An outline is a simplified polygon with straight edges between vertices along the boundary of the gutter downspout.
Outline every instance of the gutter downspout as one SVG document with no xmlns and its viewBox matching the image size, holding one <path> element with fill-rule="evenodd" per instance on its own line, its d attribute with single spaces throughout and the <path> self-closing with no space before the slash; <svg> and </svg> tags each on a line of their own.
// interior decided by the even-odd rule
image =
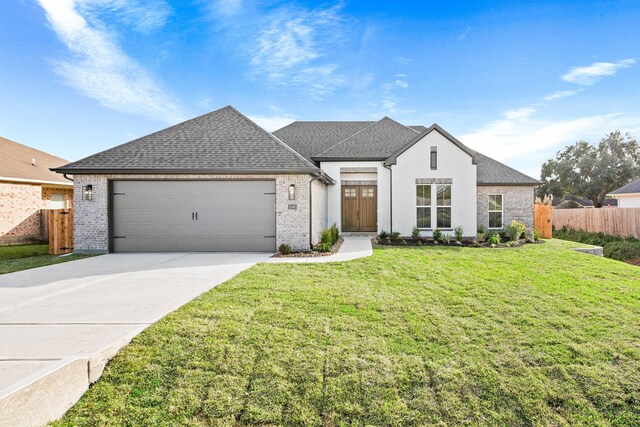
<svg viewBox="0 0 640 427">
<path fill-rule="evenodd" d="M 63 177 L 68 180 L 73 182 L 73 179 L 68 177 L 66 173 L 63 173 Z"/>
<path fill-rule="evenodd" d="M 309 179 L 308 183 L 309 189 L 309 240 L 310 250 L 313 246 L 313 242 L 312 244 L 313 237 L 312 232 L 313 232 L 312 225 L 313 225 L 312 220 L 313 219 L 312 214 L 312 182 L 318 180 L 322 177 L 322 174 L 319 174 L 319 175 L 310 179 Z"/>
<path fill-rule="evenodd" d="M 390 193 L 389 191 L 390 199 L 389 205 L 390 211 L 390 233 L 393 233 L 393 185 L 392 170 L 391 165 L 386 165 L 383 161 L 382 163 L 383 167 L 389 170 L 390 174 Z"/>
</svg>

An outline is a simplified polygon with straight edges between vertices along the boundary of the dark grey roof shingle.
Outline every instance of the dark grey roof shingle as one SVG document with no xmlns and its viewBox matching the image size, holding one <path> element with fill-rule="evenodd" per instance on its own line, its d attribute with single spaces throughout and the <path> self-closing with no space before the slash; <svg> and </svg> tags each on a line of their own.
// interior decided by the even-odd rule
<svg viewBox="0 0 640 427">
<path fill-rule="evenodd" d="M 277 138 L 261 128 L 231 106 L 223 108 L 104 151 L 55 169 L 59 172 L 74 173 L 111 170 L 118 171 L 166 171 L 170 172 L 237 171 L 280 171 L 284 172 L 299 171 L 319 172 L 317 168 Z"/>
<path fill-rule="evenodd" d="M 388 157 L 405 145 L 408 141 L 417 136 L 419 132 L 401 124 L 387 117 L 385 117 L 380 120 L 365 127 L 356 133 L 327 149 L 311 157 L 318 159 L 347 158 L 352 159 L 383 159 Z"/>
<path fill-rule="evenodd" d="M 314 156 L 374 123 L 373 121 L 296 121 L 272 133 L 301 155 L 310 160 Z"/>
<path fill-rule="evenodd" d="M 512 168 L 474 150 L 469 150 L 473 153 L 477 166 L 477 185 L 484 185 L 492 184 L 496 185 L 500 184 L 513 185 L 517 184 L 526 185 L 537 185 L 541 182 Z"/>
<path fill-rule="evenodd" d="M 626 185 L 613 191 L 609 194 L 613 195 L 616 194 L 621 194 L 640 193 L 640 179 L 638 179 Z"/>
</svg>

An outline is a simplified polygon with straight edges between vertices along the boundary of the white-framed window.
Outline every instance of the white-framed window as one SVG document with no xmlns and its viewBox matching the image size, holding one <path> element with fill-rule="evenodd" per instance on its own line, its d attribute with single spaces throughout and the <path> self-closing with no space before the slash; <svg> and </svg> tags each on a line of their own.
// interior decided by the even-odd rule
<svg viewBox="0 0 640 427">
<path fill-rule="evenodd" d="M 503 194 L 494 194 L 489 196 L 489 229 L 503 229 Z"/>
<path fill-rule="evenodd" d="M 431 209 L 432 199 L 431 195 L 432 189 L 432 185 L 428 184 L 416 184 L 416 189 L 417 227 L 421 229 L 431 229 Z"/>
<path fill-rule="evenodd" d="M 433 170 L 437 170 L 437 146 L 432 146 L 430 150 L 430 169 Z"/>
<path fill-rule="evenodd" d="M 447 229 L 451 229 L 451 185 L 447 184 L 438 184 L 436 187 L 436 204 L 437 228 Z"/>
<path fill-rule="evenodd" d="M 50 203 L 49 205 L 50 209 L 64 209 L 67 207 L 66 204 L 65 195 L 61 193 L 52 193 L 51 196 Z"/>
</svg>

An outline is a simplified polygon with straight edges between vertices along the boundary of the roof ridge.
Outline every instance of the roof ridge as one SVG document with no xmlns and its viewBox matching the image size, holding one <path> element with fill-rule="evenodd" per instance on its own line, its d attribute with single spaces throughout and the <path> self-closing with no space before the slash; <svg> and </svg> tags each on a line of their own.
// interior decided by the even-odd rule
<svg viewBox="0 0 640 427">
<path fill-rule="evenodd" d="M 387 116 L 385 116 L 379 121 L 386 119 L 397 124 L 402 126 L 403 127 L 415 132 L 419 134 L 420 132 L 414 129 L 413 129 L 409 126 L 403 124 L 398 121 Z"/>
<path fill-rule="evenodd" d="M 379 119 L 381 120 L 375 121 L 356 132 L 344 139 L 331 146 L 314 156 L 315 157 L 321 157 L 322 154 L 344 143 L 356 135 L 373 126 L 381 121 L 383 119 Z"/>
<path fill-rule="evenodd" d="M 22 143 L 0 136 L 0 142 L 2 142 L 1 140 L 24 147 L 29 150 L 35 151 L 39 153 L 41 153 L 47 156 L 62 160 L 63 161 L 68 162 L 68 160 L 50 153 L 43 150 L 38 149 Z"/>
<path fill-rule="evenodd" d="M 225 109 L 228 108 L 230 109 L 239 115 L 254 127 L 268 136 L 275 142 L 280 145 L 284 148 L 288 150 L 298 158 L 315 170 L 321 170 L 312 163 L 290 147 L 288 145 L 271 133 L 267 131 L 258 125 L 242 113 L 229 104 Z"/>
</svg>

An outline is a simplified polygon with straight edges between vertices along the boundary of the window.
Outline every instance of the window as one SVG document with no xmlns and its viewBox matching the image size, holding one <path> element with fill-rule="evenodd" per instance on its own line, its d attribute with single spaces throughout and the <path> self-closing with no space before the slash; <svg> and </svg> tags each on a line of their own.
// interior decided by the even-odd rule
<svg viewBox="0 0 640 427">
<path fill-rule="evenodd" d="M 361 196 L 365 198 L 370 198 L 374 197 L 374 189 L 372 188 L 362 188 L 361 192 Z"/>
<path fill-rule="evenodd" d="M 432 146 L 431 148 L 430 155 L 430 169 L 432 170 L 436 170 L 437 168 L 437 148 L 436 146 Z"/>
<path fill-rule="evenodd" d="M 344 196 L 348 198 L 353 198 L 357 197 L 357 190 L 354 188 L 345 188 L 344 191 Z"/>
<path fill-rule="evenodd" d="M 61 193 L 52 193 L 51 196 L 50 204 L 49 205 L 50 209 L 64 209 L 66 208 L 66 204 L 65 195 Z"/>
<path fill-rule="evenodd" d="M 431 228 L 431 185 L 416 185 L 416 195 L 417 217 L 417 228 L 427 229 Z"/>
<path fill-rule="evenodd" d="M 437 195 L 436 199 L 437 207 L 437 227 L 447 229 L 451 228 L 451 185 L 437 185 L 436 187 Z"/>
<path fill-rule="evenodd" d="M 503 195 L 489 195 L 489 229 L 503 229 Z"/>
</svg>

